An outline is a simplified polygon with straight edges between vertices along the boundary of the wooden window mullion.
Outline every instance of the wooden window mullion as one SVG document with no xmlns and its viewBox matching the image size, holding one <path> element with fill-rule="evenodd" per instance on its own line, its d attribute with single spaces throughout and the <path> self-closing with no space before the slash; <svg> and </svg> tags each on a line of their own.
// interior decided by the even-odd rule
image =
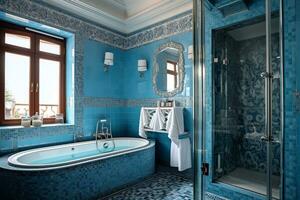
<svg viewBox="0 0 300 200">
<path fill-rule="evenodd" d="M 3 45 L 4 47 L 4 31 L 2 30 L 0 30 L 0 122 L 1 124 L 4 120 L 5 116 L 5 82 L 4 84 L 5 80 L 4 65 L 5 65 L 4 56 L 5 53 L 4 52 Z"/>
<path fill-rule="evenodd" d="M 38 45 L 37 38 L 38 37 L 34 36 L 33 41 L 33 47 L 35 51 L 34 56 L 33 73 L 32 72 L 34 83 L 34 93 L 33 91 L 34 104 L 32 106 L 33 113 L 31 114 L 34 115 L 35 113 L 39 113 L 39 59 L 36 52 L 38 51 Z"/>
</svg>

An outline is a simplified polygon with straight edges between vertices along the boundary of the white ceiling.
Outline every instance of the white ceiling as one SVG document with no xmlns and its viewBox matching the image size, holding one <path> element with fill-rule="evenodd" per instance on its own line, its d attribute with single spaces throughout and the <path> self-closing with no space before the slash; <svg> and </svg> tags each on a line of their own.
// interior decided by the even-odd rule
<svg viewBox="0 0 300 200">
<path fill-rule="evenodd" d="M 90 20 L 108 27 L 115 30 L 119 31 L 123 33 L 130 33 L 143 28 L 167 19 L 174 16 L 192 9 L 192 0 L 42 0 L 45 2 L 52 5 L 66 10 L 79 16 Z"/>
</svg>

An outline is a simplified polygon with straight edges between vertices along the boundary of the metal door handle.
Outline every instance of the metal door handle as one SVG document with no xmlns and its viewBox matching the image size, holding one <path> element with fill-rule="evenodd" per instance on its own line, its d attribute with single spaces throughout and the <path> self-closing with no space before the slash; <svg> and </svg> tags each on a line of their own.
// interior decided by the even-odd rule
<svg viewBox="0 0 300 200">
<path fill-rule="evenodd" d="M 261 75 L 262 78 L 273 78 L 273 73 L 266 72 L 262 72 Z"/>
<path fill-rule="evenodd" d="M 273 136 L 269 137 L 264 135 L 264 136 L 261 137 L 261 140 L 267 142 L 273 142 L 274 141 L 274 137 Z"/>
</svg>

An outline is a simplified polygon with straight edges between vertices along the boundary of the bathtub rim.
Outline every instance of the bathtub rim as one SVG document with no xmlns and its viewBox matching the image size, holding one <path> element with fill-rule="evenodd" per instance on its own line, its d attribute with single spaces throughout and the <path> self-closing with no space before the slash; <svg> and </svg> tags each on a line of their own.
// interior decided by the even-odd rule
<svg viewBox="0 0 300 200">
<path fill-rule="evenodd" d="M 8 158 L 11 156 L 21 152 L 31 151 L 35 149 L 52 148 L 50 147 L 61 146 L 71 146 L 75 143 L 70 143 L 59 145 L 52 145 L 45 147 L 38 148 L 34 148 L 27 150 L 14 153 L 10 154 L 0 157 L 0 168 L 2 169 L 16 171 L 43 171 L 54 170 L 71 167 L 92 162 L 101 161 L 99 160 L 107 159 L 132 153 L 149 149 L 155 146 L 155 141 L 147 139 L 142 138 L 128 137 L 117 137 L 114 139 L 124 139 L 122 140 L 130 139 L 134 139 L 147 140 L 148 144 L 144 146 L 128 150 L 117 152 L 115 154 L 111 154 L 97 157 L 86 160 L 78 161 L 80 162 L 71 163 L 59 166 L 47 167 L 43 167 L 39 168 L 35 167 L 32 168 L 28 167 L 21 167 L 13 166 L 8 163 Z M 92 140 L 88 141 L 80 142 L 75 142 L 78 143 L 88 143 L 94 141 Z"/>
</svg>

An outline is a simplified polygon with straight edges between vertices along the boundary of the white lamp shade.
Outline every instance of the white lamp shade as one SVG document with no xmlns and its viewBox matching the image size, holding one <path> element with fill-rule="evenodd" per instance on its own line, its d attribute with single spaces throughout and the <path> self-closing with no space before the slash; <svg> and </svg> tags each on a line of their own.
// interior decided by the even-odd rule
<svg viewBox="0 0 300 200">
<path fill-rule="evenodd" d="M 141 59 L 139 60 L 138 61 L 138 71 L 141 72 L 147 71 L 147 63 L 145 59 Z"/>
<path fill-rule="evenodd" d="M 113 60 L 114 56 L 113 53 L 109 52 L 105 52 L 104 64 L 107 65 L 108 65 L 112 66 L 113 64 Z"/>
</svg>

